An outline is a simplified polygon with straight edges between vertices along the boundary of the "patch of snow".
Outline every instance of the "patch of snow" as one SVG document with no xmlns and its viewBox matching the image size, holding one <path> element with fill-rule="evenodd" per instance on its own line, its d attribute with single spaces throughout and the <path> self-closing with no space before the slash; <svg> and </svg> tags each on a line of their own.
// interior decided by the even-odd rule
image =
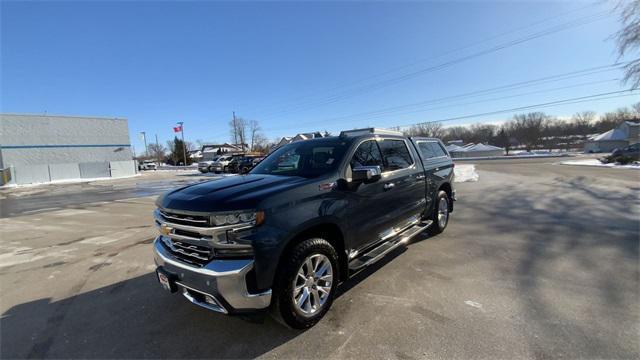
<svg viewBox="0 0 640 360">
<path fill-rule="evenodd" d="M 481 310 L 484 311 L 482 304 L 469 300 L 465 301 L 464 303 L 467 305 Z"/>
<path fill-rule="evenodd" d="M 463 182 L 477 182 L 479 178 L 479 175 L 475 169 L 475 165 L 471 164 L 457 164 L 454 168 L 454 182 L 460 183 Z"/>
<path fill-rule="evenodd" d="M 583 166 L 602 167 L 620 169 L 631 169 L 640 170 L 640 163 L 635 163 L 623 165 L 612 163 L 605 164 L 600 162 L 598 159 L 583 159 L 579 160 L 573 160 L 560 162 L 561 165 Z"/>
<path fill-rule="evenodd" d="M 8 184 L 0 186 L 0 188 L 25 188 L 41 186 L 47 185 L 64 184 L 84 183 L 89 182 L 111 180 L 115 180 L 136 177 L 142 175 L 138 173 L 133 175 L 118 177 L 110 177 L 88 178 L 79 178 L 59 180 L 55 180 L 47 182 L 34 183 L 26 184 Z"/>
</svg>

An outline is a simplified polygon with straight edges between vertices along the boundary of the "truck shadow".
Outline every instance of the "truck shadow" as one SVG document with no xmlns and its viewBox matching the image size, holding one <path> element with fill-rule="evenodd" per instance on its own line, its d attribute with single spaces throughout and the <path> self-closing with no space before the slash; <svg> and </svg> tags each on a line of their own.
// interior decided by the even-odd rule
<svg viewBox="0 0 640 360">
<path fill-rule="evenodd" d="M 267 317 L 258 318 L 258 323 L 214 313 L 191 305 L 180 295 L 169 295 L 159 287 L 154 272 L 61 300 L 43 299 L 15 306 L 2 314 L 0 333 L 1 343 L 0 358 L 210 358 L 252 358 L 265 353 L 297 336 L 300 332 L 286 328 Z"/>
<path fill-rule="evenodd" d="M 265 313 L 248 316 L 226 316 L 209 311 L 190 304 L 179 294 L 170 295 L 159 287 L 154 273 L 150 273 L 60 300 L 46 298 L 14 306 L 2 314 L 0 330 L 0 358 L 215 358 L 252 358 L 262 355 L 300 335 L 302 331 L 290 329 L 278 323 Z M 405 251 L 406 247 L 400 247 L 338 287 L 336 298 L 341 296 L 365 280 Z"/>
</svg>

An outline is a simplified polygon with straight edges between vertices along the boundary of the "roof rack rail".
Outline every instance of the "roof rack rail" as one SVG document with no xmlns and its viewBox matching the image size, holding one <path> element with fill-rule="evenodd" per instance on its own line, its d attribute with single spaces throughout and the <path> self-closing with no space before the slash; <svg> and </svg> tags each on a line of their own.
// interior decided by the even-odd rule
<svg viewBox="0 0 640 360">
<path fill-rule="evenodd" d="M 340 137 L 357 136 L 369 134 L 386 135 L 404 135 L 399 131 L 391 130 L 375 128 L 365 128 L 361 129 L 356 129 L 344 131 L 340 132 Z"/>
</svg>

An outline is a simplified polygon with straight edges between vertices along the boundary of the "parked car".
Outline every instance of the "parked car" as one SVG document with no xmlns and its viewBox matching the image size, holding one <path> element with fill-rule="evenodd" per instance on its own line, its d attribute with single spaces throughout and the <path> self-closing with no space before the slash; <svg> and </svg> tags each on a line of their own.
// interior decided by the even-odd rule
<svg viewBox="0 0 640 360">
<path fill-rule="evenodd" d="M 139 161 L 138 168 L 140 170 L 157 170 L 157 164 L 152 160 L 144 160 L 140 162 Z"/>
<path fill-rule="evenodd" d="M 616 149 L 609 155 L 601 159 L 601 162 L 606 163 L 620 163 L 624 164 L 629 163 L 635 161 L 640 161 L 640 143 L 634 143 L 622 149 Z"/>
<path fill-rule="evenodd" d="M 206 173 L 210 171 L 212 171 L 211 168 L 212 165 L 218 160 L 219 156 L 217 156 L 209 160 L 202 161 L 198 163 L 198 170 L 202 173 Z"/>
<path fill-rule="evenodd" d="M 210 165 L 209 170 L 209 171 L 217 173 L 223 172 L 227 172 L 228 170 L 228 166 L 231 161 L 234 157 L 243 156 L 241 155 L 222 155 L 215 161 Z"/>
<path fill-rule="evenodd" d="M 250 155 L 248 156 L 240 157 L 232 159 L 232 160 L 228 165 L 226 170 L 230 173 L 236 173 L 245 174 L 249 172 L 256 164 L 265 157 L 260 156 Z"/>
<path fill-rule="evenodd" d="M 167 291 L 180 292 L 192 303 L 223 314 L 251 312 L 269 308 L 274 316 L 293 328 L 309 328 L 320 320 L 330 308 L 339 284 L 423 232 L 439 234 L 447 227 L 455 198 L 453 183 L 453 162 L 439 139 L 402 136 L 399 132 L 364 129 L 341 132 L 340 136 L 300 141 L 285 145 L 274 151 L 247 174 L 183 187 L 164 194 L 157 199 L 154 219 L 161 234 L 153 241 L 158 280 Z"/>
</svg>

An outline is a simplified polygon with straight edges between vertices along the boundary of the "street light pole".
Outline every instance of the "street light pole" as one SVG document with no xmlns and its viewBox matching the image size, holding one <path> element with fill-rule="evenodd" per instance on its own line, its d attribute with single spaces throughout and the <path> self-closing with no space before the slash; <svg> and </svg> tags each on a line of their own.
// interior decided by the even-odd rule
<svg viewBox="0 0 640 360">
<path fill-rule="evenodd" d="M 159 144 L 158 139 L 158 137 L 156 133 L 155 135 L 156 143 L 156 147 L 158 166 L 160 166 L 161 161 L 160 157 L 161 157 Z"/>
<path fill-rule="evenodd" d="M 141 133 L 143 137 L 145 148 L 145 157 L 148 156 L 148 150 L 146 138 L 146 132 L 141 132 Z"/>
<path fill-rule="evenodd" d="M 178 123 L 180 126 L 181 133 L 183 145 L 183 152 L 184 162 L 184 166 L 187 166 L 186 149 L 186 144 L 184 140 L 184 127 L 183 122 L 178 122 Z"/>
</svg>

